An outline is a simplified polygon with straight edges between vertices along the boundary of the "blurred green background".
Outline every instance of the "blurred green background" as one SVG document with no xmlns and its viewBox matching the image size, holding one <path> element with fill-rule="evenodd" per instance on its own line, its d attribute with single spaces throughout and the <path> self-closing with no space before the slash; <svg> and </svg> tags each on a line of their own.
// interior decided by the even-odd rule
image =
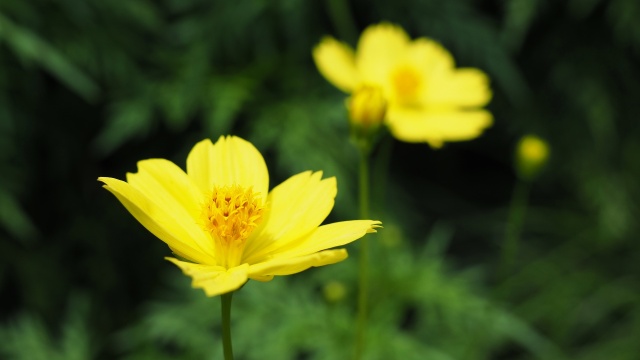
<svg viewBox="0 0 640 360">
<path fill-rule="evenodd" d="M 252 141 L 266 157 L 273 185 L 302 170 L 319 170 L 338 178 L 339 194 L 330 221 L 357 219 L 356 150 L 349 142 L 342 95 L 317 73 L 310 51 L 323 35 L 332 35 L 354 45 L 365 26 L 385 20 L 402 25 L 412 37 L 427 36 L 438 40 L 453 53 L 459 66 L 479 67 L 492 78 L 494 125 L 479 139 L 433 150 L 424 144 L 404 144 L 386 137 L 374 157 L 374 214 L 386 227 L 370 239 L 374 247 L 371 324 L 368 335 L 367 359 L 638 359 L 640 352 L 640 251 L 638 217 L 640 169 L 640 2 L 633 0 L 410 0 L 406 1 L 210 0 L 35 0 L 1 0 L 0 9 L 0 357 L 10 359 L 220 359 L 219 301 L 190 288 L 190 279 L 163 259 L 170 250 L 142 227 L 96 180 L 99 175 L 120 178 L 136 169 L 136 161 L 152 157 L 169 158 L 184 168 L 186 155 L 196 141 L 232 133 Z M 355 312 L 357 245 L 353 244 L 347 262 L 264 283 L 250 282 L 234 298 L 232 334 L 238 359 L 343 359 L 351 356 Z M 498 270 L 516 176 L 513 167 L 514 145 L 524 133 L 534 133 L 548 140 L 553 156 L 531 190 L 516 263 L 506 274 Z"/>
</svg>

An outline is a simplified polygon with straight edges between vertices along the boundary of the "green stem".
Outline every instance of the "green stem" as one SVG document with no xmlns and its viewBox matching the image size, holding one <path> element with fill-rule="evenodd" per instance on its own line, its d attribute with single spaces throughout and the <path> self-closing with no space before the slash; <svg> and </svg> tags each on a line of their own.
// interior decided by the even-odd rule
<svg viewBox="0 0 640 360">
<path fill-rule="evenodd" d="M 231 337 L 230 324 L 231 304 L 233 292 L 232 292 L 221 295 L 221 304 L 222 326 L 223 347 L 224 359 L 227 360 L 233 360 L 233 354 Z"/>
<path fill-rule="evenodd" d="M 504 243 L 502 249 L 502 272 L 504 278 L 512 271 L 518 252 L 520 237 L 527 207 L 529 193 L 530 187 L 530 183 L 525 181 L 519 180 L 516 185 L 513 192 L 508 218 Z"/>
<path fill-rule="evenodd" d="M 372 209 L 384 209 L 384 207 L 386 196 L 386 191 L 389 180 L 391 158 L 394 142 L 394 138 L 388 134 L 385 134 L 378 147 L 374 161 L 372 165 L 373 169 L 372 171 L 375 182 L 371 184 L 371 203 L 370 205 Z"/>
<path fill-rule="evenodd" d="M 359 196 L 360 208 L 359 206 L 360 213 L 359 215 L 361 219 L 368 219 L 369 215 L 369 152 L 365 149 L 361 149 L 360 152 L 359 177 Z"/>
<path fill-rule="evenodd" d="M 360 359 L 364 351 L 365 343 L 365 337 L 367 317 L 368 285 L 369 244 L 367 238 L 359 239 L 360 245 L 359 278 L 358 309 L 357 316 L 357 325 L 356 346 L 355 359 Z M 369 219 L 369 152 L 365 147 L 360 148 L 359 185 L 360 219 Z"/>
</svg>

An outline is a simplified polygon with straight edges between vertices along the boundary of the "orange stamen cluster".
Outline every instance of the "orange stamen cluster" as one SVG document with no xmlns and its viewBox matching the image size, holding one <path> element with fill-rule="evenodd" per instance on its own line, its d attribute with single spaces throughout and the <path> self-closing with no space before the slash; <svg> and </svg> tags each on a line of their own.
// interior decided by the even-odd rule
<svg viewBox="0 0 640 360">
<path fill-rule="evenodd" d="M 259 194 L 238 185 L 215 187 L 204 208 L 205 228 L 211 235 L 214 242 L 218 264 L 228 268 L 239 265 L 246 240 L 261 221 L 264 210 L 262 200 Z"/>
</svg>

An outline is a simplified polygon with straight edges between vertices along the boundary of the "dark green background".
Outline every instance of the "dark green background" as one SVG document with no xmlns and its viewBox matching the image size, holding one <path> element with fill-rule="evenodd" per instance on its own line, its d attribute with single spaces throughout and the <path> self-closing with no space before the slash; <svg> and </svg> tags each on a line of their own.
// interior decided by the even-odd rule
<svg viewBox="0 0 640 360">
<path fill-rule="evenodd" d="M 153 157 L 168 158 L 183 167 L 189 149 L 200 139 L 234 133 L 253 142 L 264 155 L 271 173 L 271 187 L 301 170 L 320 170 L 339 179 L 339 195 L 330 221 L 357 219 L 356 151 L 349 142 L 342 95 L 319 75 L 310 55 L 321 36 L 329 34 L 354 45 L 364 27 L 386 20 L 400 25 L 413 37 L 428 36 L 439 41 L 452 52 L 459 66 L 480 68 L 489 74 L 495 96 L 489 106 L 496 123 L 478 139 L 433 150 L 426 144 L 404 144 L 386 137 L 374 155 L 374 214 L 386 227 L 370 239 L 376 251 L 373 263 L 373 308 L 367 357 L 373 359 L 637 359 L 640 349 L 638 206 L 640 197 L 640 61 L 640 2 L 633 0 L 528 0 L 368 1 L 250 0 L 228 1 L 178 0 L 75 0 L 40 1 L 3 0 L 0 4 L 0 356 L 12 359 L 107 359 L 220 358 L 217 300 L 189 288 L 189 279 L 163 259 L 170 250 L 142 228 L 96 180 L 98 176 L 124 178 L 138 160 Z M 235 296 L 233 333 L 237 356 L 242 359 L 338 359 L 350 356 L 353 331 L 357 246 L 348 246 L 352 258 L 343 263 L 263 284 L 251 282 Z M 532 188 L 516 266 L 504 277 L 498 271 L 512 191 L 517 181 L 513 168 L 513 148 L 519 137 L 532 132 L 548 140 L 552 150 L 550 162 Z M 322 289 L 329 280 L 339 280 L 348 290 L 345 298 L 334 303 L 324 299 Z"/>
</svg>

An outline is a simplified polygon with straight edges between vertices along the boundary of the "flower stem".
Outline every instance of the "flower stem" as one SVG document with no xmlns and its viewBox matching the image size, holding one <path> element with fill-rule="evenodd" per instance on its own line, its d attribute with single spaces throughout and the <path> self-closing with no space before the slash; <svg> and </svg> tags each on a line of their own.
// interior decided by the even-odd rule
<svg viewBox="0 0 640 360">
<path fill-rule="evenodd" d="M 364 351 L 365 343 L 365 335 L 367 319 L 368 285 L 369 246 L 367 238 L 360 239 L 359 276 L 358 308 L 357 317 L 357 329 L 356 342 L 355 359 L 360 359 Z M 359 186 L 360 219 L 369 219 L 369 151 L 364 147 L 360 147 Z"/>
<path fill-rule="evenodd" d="M 530 182 L 519 180 L 516 185 L 513 192 L 508 216 L 508 220 L 504 242 L 502 249 L 502 273 L 503 277 L 507 276 L 511 271 L 516 259 L 519 246 L 519 242 L 528 202 L 528 198 L 530 187 Z"/>
<path fill-rule="evenodd" d="M 227 360 L 233 360 L 233 354 L 231 337 L 230 324 L 231 304 L 233 292 L 230 292 L 225 294 L 221 295 L 221 304 L 222 326 L 223 347 L 224 359 Z"/>
</svg>

